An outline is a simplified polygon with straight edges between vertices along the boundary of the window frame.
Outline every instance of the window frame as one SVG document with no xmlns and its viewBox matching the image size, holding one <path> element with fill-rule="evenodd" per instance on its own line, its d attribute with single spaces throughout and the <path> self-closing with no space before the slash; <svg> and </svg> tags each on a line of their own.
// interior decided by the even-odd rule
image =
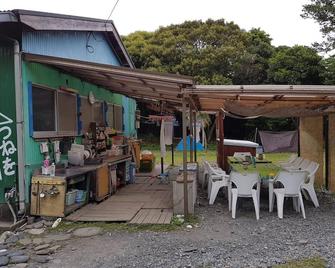
<svg viewBox="0 0 335 268">
<path fill-rule="evenodd" d="M 77 118 L 78 110 L 78 100 L 75 93 L 70 92 L 61 89 L 57 89 L 43 85 L 29 82 L 28 89 L 29 87 L 29 119 L 30 137 L 37 139 L 53 138 L 62 137 L 74 137 L 78 136 L 78 116 Z M 33 113 L 34 115 L 33 104 L 33 88 L 38 88 L 44 90 L 52 91 L 54 94 L 54 100 L 55 122 L 55 131 L 34 131 L 34 120 Z M 60 127 L 59 123 L 58 102 L 58 96 L 59 92 L 72 95 L 76 97 L 76 103 L 75 112 L 76 118 L 75 131 L 62 131 L 58 128 Z"/>
</svg>

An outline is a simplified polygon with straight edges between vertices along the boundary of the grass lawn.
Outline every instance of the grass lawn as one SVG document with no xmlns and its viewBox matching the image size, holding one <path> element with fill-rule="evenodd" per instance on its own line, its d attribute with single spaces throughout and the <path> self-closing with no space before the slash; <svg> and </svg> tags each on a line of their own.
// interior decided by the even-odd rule
<svg viewBox="0 0 335 268">
<path fill-rule="evenodd" d="M 326 263 L 325 260 L 324 260 L 319 257 L 315 257 L 315 258 L 306 259 L 297 261 L 291 261 L 285 264 L 277 265 L 274 266 L 274 268 L 321 268 L 326 267 Z"/>
<path fill-rule="evenodd" d="M 208 149 L 207 151 L 197 152 L 198 161 L 205 159 L 210 162 L 216 162 L 216 146 L 212 144 L 210 144 Z M 265 154 L 265 158 L 272 161 L 275 164 L 279 162 L 280 161 L 284 161 L 290 157 L 291 153 L 267 153 L 269 154 Z M 160 150 L 159 145 L 153 144 L 144 144 L 141 149 L 144 150 L 149 150 L 155 154 L 156 158 L 156 164 L 160 163 Z M 174 156 L 175 161 L 175 165 L 182 165 L 182 151 L 176 151 L 175 149 L 175 158 Z M 170 165 L 172 163 L 171 158 L 172 158 L 171 153 L 171 149 L 167 147 L 167 151 L 166 156 L 164 159 L 164 164 Z M 189 158 L 189 151 L 188 153 L 188 160 Z"/>
</svg>

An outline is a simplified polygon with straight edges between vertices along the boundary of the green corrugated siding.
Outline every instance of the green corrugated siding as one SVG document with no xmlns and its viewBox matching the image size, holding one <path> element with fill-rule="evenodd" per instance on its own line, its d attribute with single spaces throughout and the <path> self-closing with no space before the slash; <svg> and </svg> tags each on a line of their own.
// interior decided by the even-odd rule
<svg viewBox="0 0 335 268">
<path fill-rule="evenodd" d="M 97 99 L 103 101 L 120 105 L 122 105 L 122 95 L 113 93 L 105 89 L 89 83 L 82 81 L 79 79 L 69 75 L 60 72 L 55 69 L 40 64 L 27 62 L 23 62 L 22 69 L 22 75 L 23 87 L 25 123 L 25 157 L 27 168 L 26 167 L 27 193 L 29 197 L 29 188 L 32 172 L 41 165 L 43 158 L 39 150 L 39 143 L 30 137 L 28 125 L 29 120 L 28 105 L 28 82 L 36 83 L 57 89 L 62 86 L 78 90 L 80 95 L 87 96 L 91 90 Z M 136 107 L 136 102 L 132 99 L 130 107 L 131 108 L 124 112 L 127 114 L 135 112 Z M 134 128 L 130 131 L 134 133 L 135 129 Z"/>
<path fill-rule="evenodd" d="M 7 155 L 2 156 L 4 151 L 3 148 L 8 148 L 7 149 L 8 157 L 17 164 L 17 152 L 14 152 L 14 154 L 9 154 L 8 149 L 11 147 L 8 141 L 12 141 L 16 149 L 17 148 L 16 125 L 15 93 L 14 66 L 13 46 L 9 44 L 7 45 L 2 42 L 0 46 L 0 72 L 1 76 L 0 83 L 0 114 L 0 131 L 0 146 L 3 146 L 6 142 L 6 145 L 0 150 L 0 170 L 2 178 L 0 182 L 0 203 L 5 203 L 4 194 L 5 190 L 9 188 L 9 189 L 16 185 L 16 174 L 17 170 L 15 164 L 13 167 L 14 175 L 6 176 L 5 174 L 4 165 L 3 161 L 6 159 Z M 10 118 L 13 122 L 9 124 L 5 124 L 6 119 L 2 115 L 6 116 L 6 117 Z M 5 139 L 9 133 L 6 129 L 8 126 L 11 130 L 11 134 L 9 138 Z M 8 174 L 13 170 L 7 170 Z"/>
</svg>

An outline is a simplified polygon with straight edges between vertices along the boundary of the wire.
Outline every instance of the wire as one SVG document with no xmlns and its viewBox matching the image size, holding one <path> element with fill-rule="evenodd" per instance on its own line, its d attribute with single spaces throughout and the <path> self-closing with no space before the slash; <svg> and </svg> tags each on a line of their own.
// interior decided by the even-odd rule
<svg viewBox="0 0 335 268">
<path fill-rule="evenodd" d="M 119 1 L 120 0 L 117 0 L 112 9 L 107 19 L 106 19 L 105 24 L 105 26 L 113 13 Z"/>
</svg>

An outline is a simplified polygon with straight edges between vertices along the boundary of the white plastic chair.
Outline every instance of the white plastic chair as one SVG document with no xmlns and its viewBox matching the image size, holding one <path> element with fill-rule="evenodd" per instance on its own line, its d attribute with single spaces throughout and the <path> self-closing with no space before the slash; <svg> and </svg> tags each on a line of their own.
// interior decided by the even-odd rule
<svg viewBox="0 0 335 268">
<path fill-rule="evenodd" d="M 209 171 L 208 182 L 208 195 L 209 203 L 210 205 L 214 204 L 214 202 L 220 189 L 223 187 L 227 187 L 228 189 L 229 183 L 229 175 L 226 174 L 222 169 L 214 168 L 208 163 L 207 162 Z M 231 209 L 231 205 L 230 202 L 231 198 L 229 190 L 228 192 L 228 200 L 229 210 Z"/>
<path fill-rule="evenodd" d="M 311 161 L 311 162 L 307 168 L 306 169 L 307 173 L 308 172 L 307 180 L 302 185 L 302 191 L 306 199 L 308 200 L 308 196 L 306 195 L 306 191 L 307 192 L 313 203 L 315 207 L 319 207 L 319 204 L 317 196 L 315 191 L 314 184 L 315 179 L 315 175 L 319 167 L 319 164 L 315 162 Z"/>
<path fill-rule="evenodd" d="M 206 182 L 208 187 L 209 187 L 209 183 L 208 179 L 211 172 L 211 169 L 214 169 L 216 173 L 225 173 L 222 169 L 215 166 L 214 166 L 207 161 L 205 160 L 203 160 L 203 164 L 204 170 L 202 184 L 202 188 L 205 188 Z"/>
<path fill-rule="evenodd" d="M 301 207 L 302 214 L 304 219 L 306 218 L 302 195 L 301 192 L 302 185 L 307 177 L 308 173 L 305 171 L 282 171 L 278 173 L 275 179 L 269 180 L 269 211 L 272 212 L 274 203 L 274 193 L 277 201 L 277 209 L 278 217 L 282 219 L 283 217 L 284 197 L 293 197 L 293 205 L 296 211 L 299 212 Z M 274 188 L 274 182 L 280 182 L 284 188 Z"/>
<path fill-rule="evenodd" d="M 306 170 L 309 165 L 310 165 L 311 161 L 307 159 L 303 159 L 303 161 L 297 165 L 285 168 L 284 169 L 288 171 L 301 170 Z"/>
<path fill-rule="evenodd" d="M 247 198 L 252 198 L 255 207 L 256 219 L 259 220 L 260 200 L 260 178 L 258 173 L 249 173 L 243 174 L 236 172 L 232 171 L 230 175 L 230 180 L 229 189 L 232 195 L 232 218 L 236 218 L 236 209 L 237 201 L 238 197 Z M 231 188 L 234 184 L 237 188 Z M 253 188 L 256 184 L 256 189 Z"/>
<path fill-rule="evenodd" d="M 296 154 L 291 154 L 291 156 L 285 161 L 280 161 L 277 163 L 281 166 L 282 165 L 286 166 L 284 165 L 289 165 L 293 163 L 293 161 L 297 159 L 298 157 L 298 155 Z"/>
<path fill-rule="evenodd" d="M 288 169 L 291 168 L 298 167 L 304 159 L 302 157 L 298 157 L 290 163 L 282 164 L 279 165 L 284 169 Z"/>
</svg>

